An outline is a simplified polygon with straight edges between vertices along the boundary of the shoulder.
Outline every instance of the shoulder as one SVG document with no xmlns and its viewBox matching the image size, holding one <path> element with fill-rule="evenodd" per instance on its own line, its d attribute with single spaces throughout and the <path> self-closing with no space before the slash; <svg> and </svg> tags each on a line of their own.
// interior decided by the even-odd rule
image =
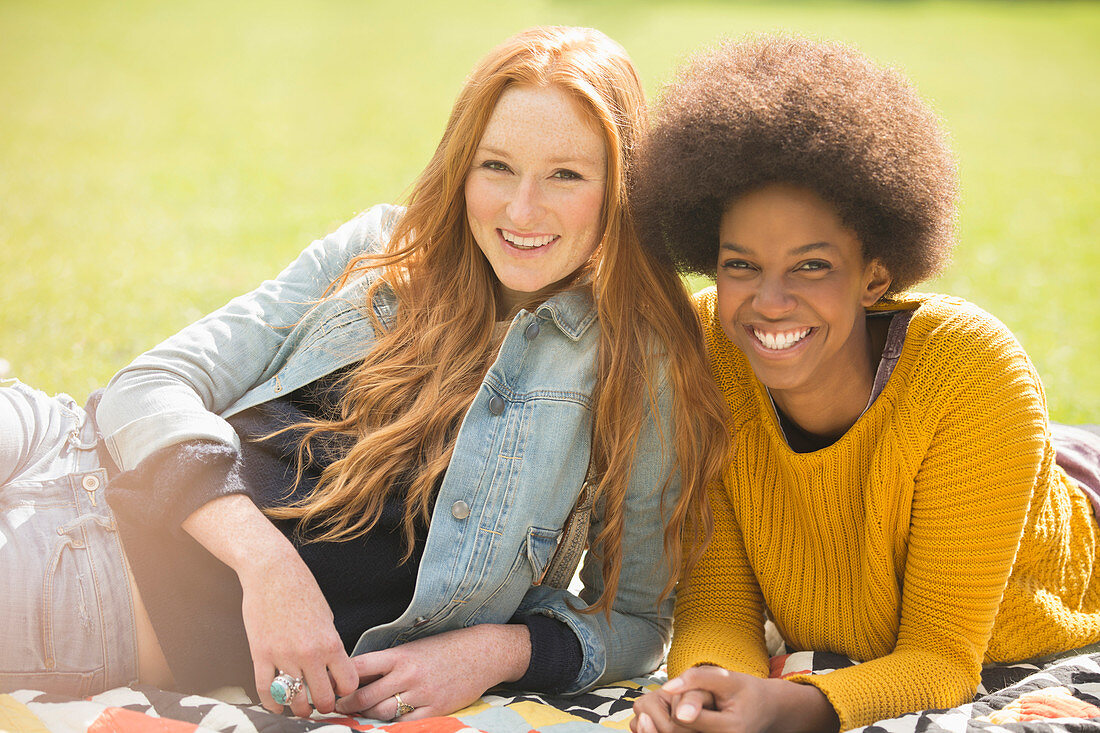
<svg viewBox="0 0 1100 733">
<path fill-rule="evenodd" d="M 910 294 L 909 299 L 917 305 L 909 325 L 907 341 L 911 339 L 924 352 L 948 368 L 966 365 L 977 367 L 992 361 L 1027 361 L 1027 356 L 1019 342 L 1008 327 L 994 316 L 974 304 L 957 297 L 938 295 Z"/>
<path fill-rule="evenodd" d="M 1023 347 L 1005 324 L 978 306 L 959 298 L 942 295 L 906 294 L 906 299 L 917 304 L 909 325 L 902 357 L 906 364 L 910 389 L 921 393 L 921 399 L 929 399 L 933 389 L 944 400 L 977 398 L 978 394 L 988 395 L 1010 393 L 1022 395 L 1026 393 L 1045 403 L 1039 378 Z"/>
</svg>

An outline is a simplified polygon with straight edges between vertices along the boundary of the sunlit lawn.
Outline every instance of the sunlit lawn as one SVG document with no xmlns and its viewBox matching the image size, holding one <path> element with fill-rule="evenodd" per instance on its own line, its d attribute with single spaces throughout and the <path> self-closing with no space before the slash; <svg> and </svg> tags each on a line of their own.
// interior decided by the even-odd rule
<svg viewBox="0 0 1100 733">
<path fill-rule="evenodd" d="M 724 34 L 783 27 L 854 42 L 874 57 L 904 68 L 941 110 L 960 152 L 963 195 L 960 244 L 950 272 L 924 289 L 948 291 L 973 300 L 1005 320 L 1028 349 L 1045 381 L 1053 415 L 1064 421 L 1100 421 L 1100 247 L 1097 120 L 1100 116 L 1100 5 L 1080 3 L 887 3 L 588 2 L 432 3 L 118 2 L 0 1 L 0 353 L 13 375 L 49 391 L 68 391 L 80 399 L 143 349 L 274 273 L 307 243 L 374 202 L 398 200 L 429 156 L 462 78 L 479 55 L 514 30 L 536 23 L 586 24 L 601 28 L 629 48 L 652 95 L 691 49 Z"/>
</svg>

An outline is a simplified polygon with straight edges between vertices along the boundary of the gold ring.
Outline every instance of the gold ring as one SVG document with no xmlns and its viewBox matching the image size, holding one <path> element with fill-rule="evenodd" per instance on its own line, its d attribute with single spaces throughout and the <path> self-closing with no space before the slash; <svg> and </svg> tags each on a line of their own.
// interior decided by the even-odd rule
<svg viewBox="0 0 1100 733">
<path fill-rule="evenodd" d="M 396 700 L 397 704 L 396 712 L 392 720 L 395 720 L 415 710 L 415 706 L 406 703 L 401 699 L 400 695 L 395 693 L 393 698 Z"/>
</svg>

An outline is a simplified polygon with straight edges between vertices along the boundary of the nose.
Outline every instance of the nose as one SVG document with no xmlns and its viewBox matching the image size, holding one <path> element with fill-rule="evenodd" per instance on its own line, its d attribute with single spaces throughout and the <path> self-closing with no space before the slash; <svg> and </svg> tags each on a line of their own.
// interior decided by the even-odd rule
<svg viewBox="0 0 1100 733">
<path fill-rule="evenodd" d="M 789 290 L 783 273 L 774 275 L 761 277 L 753 297 L 753 307 L 763 318 L 774 319 L 781 318 L 789 314 L 796 304 L 795 299 Z"/>
<path fill-rule="evenodd" d="M 511 221 L 520 229 L 532 227 L 539 222 L 544 213 L 542 192 L 538 181 L 532 177 L 525 176 L 520 178 L 507 206 L 507 213 Z"/>
</svg>

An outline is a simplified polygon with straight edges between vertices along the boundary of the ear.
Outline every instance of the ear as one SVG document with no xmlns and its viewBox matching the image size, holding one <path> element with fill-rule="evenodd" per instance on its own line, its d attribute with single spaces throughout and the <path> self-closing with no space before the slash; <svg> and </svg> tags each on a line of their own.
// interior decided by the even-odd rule
<svg viewBox="0 0 1100 733">
<path fill-rule="evenodd" d="M 877 258 L 866 264 L 863 281 L 864 285 L 860 302 L 865 308 L 873 305 L 887 292 L 892 282 L 892 277 L 886 268 Z"/>
</svg>

